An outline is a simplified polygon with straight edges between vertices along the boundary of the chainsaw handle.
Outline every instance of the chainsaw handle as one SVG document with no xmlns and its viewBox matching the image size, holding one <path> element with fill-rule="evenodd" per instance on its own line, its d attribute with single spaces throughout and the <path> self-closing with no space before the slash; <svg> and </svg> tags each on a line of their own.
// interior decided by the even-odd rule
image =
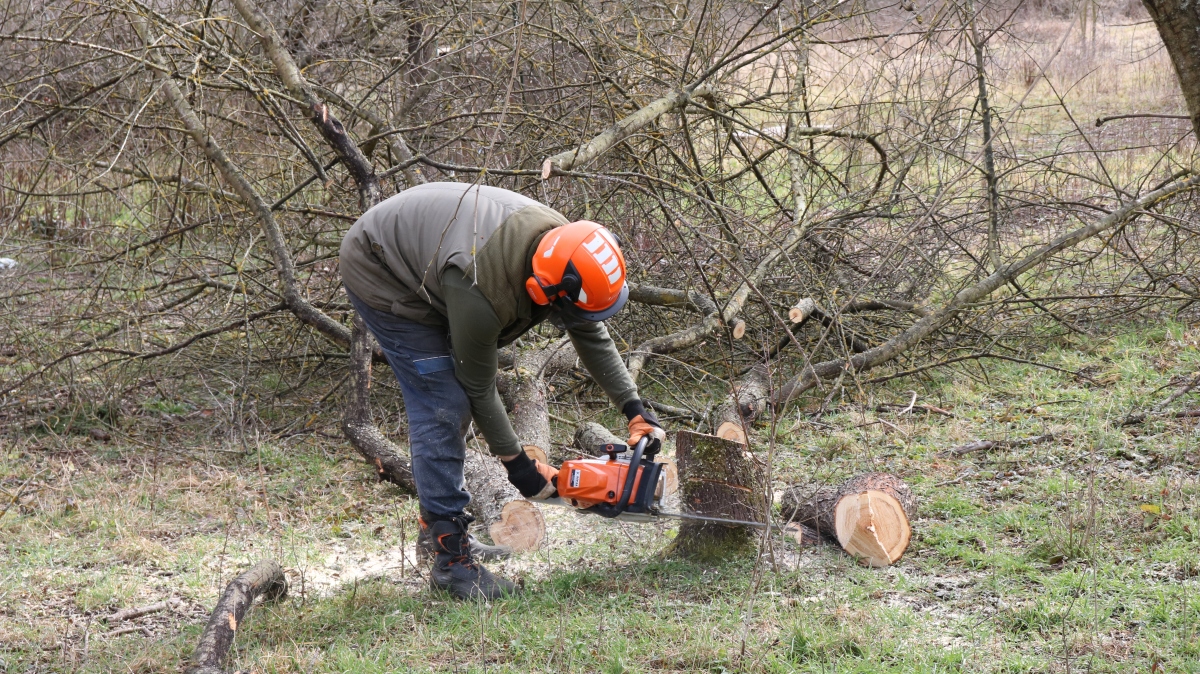
<svg viewBox="0 0 1200 674">
<path fill-rule="evenodd" d="M 633 489 L 641 464 L 641 459 L 650 436 L 643 436 L 634 447 L 621 496 L 616 505 L 614 517 L 625 511 L 628 506 L 633 493 Z"/>
</svg>

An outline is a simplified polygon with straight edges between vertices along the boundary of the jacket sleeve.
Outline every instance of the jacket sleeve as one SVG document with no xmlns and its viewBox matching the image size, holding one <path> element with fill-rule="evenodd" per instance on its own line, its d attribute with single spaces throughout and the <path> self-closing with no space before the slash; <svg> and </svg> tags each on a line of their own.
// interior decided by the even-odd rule
<svg viewBox="0 0 1200 674">
<path fill-rule="evenodd" d="M 448 320 L 456 377 L 466 392 L 474 421 L 488 443 L 491 453 L 500 456 L 514 456 L 522 451 L 520 442 L 512 426 L 496 387 L 496 379 L 498 368 L 497 343 L 502 326 L 491 305 L 460 268 L 450 267 L 444 271 L 441 279 Z"/>
<path fill-rule="evenodd" d="M 622 409 L 626 403 L 639 398 L 638 390 L 603 322 L 582 323 L 570 326 L 568 334 L 582 363 L 594 379 L 598 383 L 618 409 Z"/>
</svg>

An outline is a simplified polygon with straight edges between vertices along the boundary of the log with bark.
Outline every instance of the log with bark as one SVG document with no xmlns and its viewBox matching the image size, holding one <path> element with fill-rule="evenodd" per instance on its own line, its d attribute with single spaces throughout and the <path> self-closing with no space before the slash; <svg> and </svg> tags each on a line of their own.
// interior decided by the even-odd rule
<svg viewBox="0 0 1200 674">
<path fill-rule="evenodd" d="M 545 540 L 545 522 L 537 506 L 525 499 L 508 481 L 506 472 L 498 459 L 469 448 L 464 468 L 465 480 L 472 497 L 469 509 L 494 542 L 519 552 L 538 549 Z M 561 463 L 555 460 L 548 409 L 548 386 L 545 375 L 571 368 L 577 357 L 573 347 L 566 338 L 546 347 L 521 349 L 513 352 L 513 372 L 502 379 L 501 392 L 512 412 L 513 427 L 530 457 L 547 463 Z"/>
<path fill-rule="evenodd" d="M 675 459 L 678 465 L 681 504 L 686 512 L 700 515 L 765 523 L 770 500 L 767 496 L 763 472 L 758 461 L 742 444 L 711 435 L 681 431 L 677 434 Z M 683 520 L 677 536 L 664 554 L 702 561 L 713 561 L 743 557 L 752 554 L 759 529 L 752 527 Z"/>
<path fill-rule="evenodd" d="M 782 519 L 813 528 L 822 536 L 835 541 L 847 552 L 864 564 L 874 567 L 888 566 L 900 559 L 911 541 L 910 518 L 915 515 L 916 501 L 911 489 L 898 477 L 884 473 L 869 473 L 854 477 L 839 486 L 792 486 L 782 495 Z"/>
<path fill-rule="evenodd" d="M 515 552 L 523 552 L 540 548 L 545 538 L 545 523 L 539 510 L 533 503 L 523 498 L 517 490 L 509 483 L 506 471 L 495 456 L 485 454 L 472 447 L 468 447 L 464 464 L 464 477 L 473 498 L 468 508 L 477 520 L 477 525 L 483 528 L 494 543 L 509 547 Z"/>
<path fill-rule="evenodd" d="M 267 601 L 278 601 L 286 597 L 288 585 L 281 567 L 274 560 L 263 560 L 230 582 L 222 594 L 211 615 L 192 658 L 192 664 L 185 670 L 185 674 L 224 674 L 222 666 L 238 630 L 243 624 L 247 613 L 260 595 Z"/>
<path fill-rule="evenodd" d="M 409 458 L 379 430 L 370 413 L 369 388 L 371 382 L 373 339 L 359 317 L 355 314 L 351 345 L 350 367 L 352 376 L 343 417 L 343 432 L 353 445 L 375 470 L 380 480 L 391 482 L 411 494 L 417 493 Z"/>
<path fill-rule="evenodd" d="M 769 372 L 763 364 L 753 367 L 735 382 L 732 391 L 725 401 L 714 411 L 714 424 L 717 436 L 744 445 L 748 444 L 749 426 L 769 404 Z"/>
</svg>

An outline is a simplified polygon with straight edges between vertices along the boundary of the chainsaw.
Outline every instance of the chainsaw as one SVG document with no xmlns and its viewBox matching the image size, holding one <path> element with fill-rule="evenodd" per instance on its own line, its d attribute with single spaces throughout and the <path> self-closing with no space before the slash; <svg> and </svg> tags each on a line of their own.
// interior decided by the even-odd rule
<svg viewBox="0 0 1200 674">
<path fill-rule="evenodd" d="M 646 452 L 648 437 L 644 436 L 635 444 L 629 457 L 622 456 L 630 451 L 626 444 L 609 443 L 600 447 L 608 458 L 588 458 L 567 460 L 560 466 L 557 482 L 558 497 L 539 502 L 575 508 L 579 513 L 592 514 L 621 521 L 648 522 L 665 517 L 729 525 L 739 525 L 765 529 L 768 525 L 758 522 L 662 511 L 661 502 L 665 489 L 664 464 L 654 462 L 654 452 Z"/>
</svg>

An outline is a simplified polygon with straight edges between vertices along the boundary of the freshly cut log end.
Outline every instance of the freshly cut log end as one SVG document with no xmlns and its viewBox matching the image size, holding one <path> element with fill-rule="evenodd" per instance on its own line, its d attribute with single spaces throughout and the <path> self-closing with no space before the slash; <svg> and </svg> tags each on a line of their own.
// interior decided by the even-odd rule
<svg viewBox="0 0 1200 674">
<path fill-rule="evenodd" d="M 553 161 L 550 157 L 543 162 L 541 174 L 541 179 L 545 180 L 551 177 L 554 168 Z"/>
<path fill-rule="evenodd" d="M 882 473 L 872 473 L 857 476 L 836 487 L 815 487 L 797 486 L 789 488 L 781 499 L 784 519 L 816 530 L 820 535 L 837 541 L 842 548 L 869 566 L 878 567 L 890 565 L 900 559 L 911 541 L 910 519 L 916 513 L 916 500 L 910 488 L 898 476 Z"/>
<path fill-rule="evenodd" d="M 530 459 L 541 462 L 546 464 L 550 463 L 546 452 L 540 447 L 536 445 L 524 445 L 523 449 L 525 453 Z"/>
<path fill-rule="evenodd" d="M 765 365 L 759 364 L 752 368 L 736 381 L 730 394 L 714 413 L 714 420 L 717 436 L 744 445 L 748 445 L 748 426 L 756 420 L 768 404 L 769 372 Z"/>
<path fill-rule="evenodd" d="M 798 545 L 806 547 L 816 546 L 821 544 L 822 540 L 816 530 L 807 526 L 793 522 L 785 525 L 783 528 L 786 533 L 791 536 Z"/>
<path fill-rule="evenodd" d="M 838 541 L 845 551 L 854 556 L 863 564 L 873 567 L 885 567 L 900 559 L 911 541 L 911 527 L 903 508 L 896 498 L 882 491 L 868 490 L 864 492 L 848 495 L 839 501 L 835 513 L 835 528 Z"/>
<path fill-rule="evenodd" d="M 539 549 L 544 541 L 545 531 L 545 522 L 538 508 L 530 501 L 519 499 L 510 501 L 501 509 L 499 520 L 489 527 L 489 534 L 494 543 L 510 547 L 515 553 Z"/>
<path fill-rule="evenodd" d="M 735 340 L 739 340 L 743 338 L 747 329 L 747 325 L 745 321 L 740 318 L 733 323 L 731 331 L 731 335 Z"/>
<path fill-rule="evenodd" d="M 790 308 L 788 314 L 789 320 L 794 324 L 801 323 L 818 310 L 818 306 L 813 298 L 803 298 Z"/>
<path fill-rule="evenodd" d="M 661 492 L 660 497 L 665 498 L 677 494 L 679 490 L 679 473 L 677 465 L 673 459 L 659 455 L 654 461 L 663 465 L 662 473 Z"/>
<path fill-rule="evenodd" d="M 744 445 L 748 444 L 748 439 L 744 430 L 740 424 L 732 421 L 724 421 L 718 427 L 716 433 L 717 437 Z"/>
<path fill-rule="evenodd" d="M 515 551 L 523 551 L 540 546 L 545 534 L 545 523 L 535 505 L 525 500 L 509 481 L 506 472 L 498 458 L 468 449 L 464 466 L 464 476 L 473 496 L 467 509 L 476 517 L 476 526 L 482 529 L 496 544 L 507 545 Z"/>
</svg>

